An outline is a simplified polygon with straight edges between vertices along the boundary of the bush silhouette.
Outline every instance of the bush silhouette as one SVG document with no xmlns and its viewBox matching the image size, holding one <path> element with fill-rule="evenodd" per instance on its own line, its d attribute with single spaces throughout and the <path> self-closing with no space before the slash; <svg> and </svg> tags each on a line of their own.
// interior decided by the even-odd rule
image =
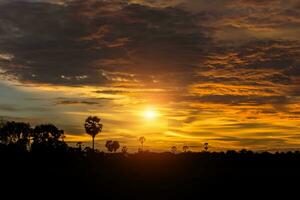
<svg viewBox="0 0 300 200">
<path fill-rule="evenodd" d="M 118 141 L 114 141 L 110 140 L 106 142 L 106 145 L 105 145 L 108 150 L 108 151 L 112 152 L 116 152 L 119 148 L 120 146 Z"/>
</svg>

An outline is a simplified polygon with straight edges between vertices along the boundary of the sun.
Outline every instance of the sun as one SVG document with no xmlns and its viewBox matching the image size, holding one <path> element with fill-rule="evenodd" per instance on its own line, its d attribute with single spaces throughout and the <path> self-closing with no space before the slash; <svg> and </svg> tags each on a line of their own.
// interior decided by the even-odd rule
<svg viewBox="0 0 300 200">
<path fill-rule="evenodd" d="M 157 116 L 157 112 L 155 110 L 151 109 L 148 109 L 144 111 L 144 117 L 148 120 L 154 120 Z"/>
</svg>

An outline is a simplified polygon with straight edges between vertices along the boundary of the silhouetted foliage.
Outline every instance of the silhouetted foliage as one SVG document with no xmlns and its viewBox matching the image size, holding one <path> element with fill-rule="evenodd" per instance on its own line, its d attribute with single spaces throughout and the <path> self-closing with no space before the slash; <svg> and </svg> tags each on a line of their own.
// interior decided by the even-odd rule
<svg viewBox="0 0 300 200">
<path fill-rule="evenodd" d="M 11 121 L 7 121 L 9 122 L 4 123 L 0 129 L 0 143 L 5 146 L 2 146 L 10 151 L 19 151 L 26 152 L 29 150 L 35 152 L 67 152 L 68 148 L 67 144 L 63 140 L 64 134 L 64 130 L 59 130 L 58 128 L 51 124 L 37 125 L 33 130 L 29 123 L 17 122 Z"/>
<path fill-rule="evenodd" d="M 171 147 L 171 151 L 174 155 L 177 151 L 177 147 L 176 146 L 173 146 Z"/>
<path fill-rule="evenodd" d="M 208 143 L 204 143 L 204 149 L 207 153 L 209 146 L 209 144 Z"/>
<path fill-rule="evenodd" d="M 226 152 L 204 152 L 176 154 L 177 149 L 174 145 L 171 149 L 174 155 L 168 152 L 162 153 L 153 153 L 140 149 L 138 153 L 127 153 L 127 147 L 123 145 L 122 152 L 126 156 L 117 153 L 111 154 L 105 154 L 89 147 L 82 149 L 82 142 L 77 142 L 77 148 L 60 148 L 60 144 L 64 145 L 63 138 L 63 131 L 52 125 L 37 125 L 29 135 L 33 141 L 32 152 L 16 152 L 14 142 L 23 137 L 20 131 L 12 131 L 12 139 L 5 139 L 0 143 L 1 173 L 1 181 L 8 187 L 12 186 L 7 182 L 17 183 L 21 186 L 13 189 L 26 188 L 26 192 L 33 188 L 38 191 L 42 188 L 65 188 L 69 187 L 73 190 L 86 192 L 91 191 L 98 192 L 102 195 L 114 193 L 117 184 L 118 191 L 122 196 L 136 193 L 139 197 L 146 192 L 151 194 L 157 190 L 161 193 L 169 195 L 177 195 L 178 191 L 182 192 L 185 198 L 190 194 L 199 194 L 208 191 L 210 195 L 224 187 L 228 187 L 228 191 L 232 191 L 232 188 L 243 188 L 247 190 L 254 185 L 258 188 L 264 188 L 268 185 L 276 185 L 279 181 L 288 184 L 290 180 L 297 180 L 300 176 L 300 152 L 278 152 L 274 154 L 267 152 L 258 153 L 243 149 L 239 151 L 230 150 Z M 118 142 L 110 140 L 106 142 L 109 152 L 115 152 L 120 146 Z M 6 128 L 1 130 L 1 134 L 5 133 Z M 6 191 L 2 185 L 2 191 Z"/>
<path fill-rule="evenodd" d="M 108 151 L 112 152 L 116 152 L 119 148 L 120 146 L 118 141 L 114 141 L 110 140 L 106 142 L 106 145 L 105 145 L 108 150 Z"/>
<path fill-rule="evenodd" d="M 144 152 L 143 151 L 143 149 L 142 148 L 138 148 L 138 153 Z"/>
<path fill-rule="evenodd" d="M 21 122 L 17 122 L 11 121 L 13 122 L 8 122 L 2 125 L 2 127 L 0 130 L 0 138 L 1 142 L 7 144 L 12 143 L 16 143 L 21 140 L 26 140 L 26 142 L 28 142 L 31 131 L 30 125 L 26 123 Z"/>
<path fill-rule="evenodd" d="M 5 121 L 1 116 L 0 121 L 0 129 L 4 126 L 6 122 Z"/>
<path fill-rule="evenodd" d="M 123 154 L 127 154 L 128 150 L 127 146 L 123 146 L 122 148 L 122 152 Z"/>
<path fill-rule="evenodd" d="M 16 150 L 25 151 L 26 151 L 28 146 L 29 146 L 30 135 L 32 131 L 31 127 L 28 123 L 18 122 L 10 121 L 12 122 L 8 122 L 4 123 L 0 129 L 0 142 L 5 145 L 9 145 L 11 148 L 15 148 Z"/>
<path fill-rule="evenodd" d="M 55 151 L 58 152 L 62 152 L 67 151 L 67 147 L 66 143 L 62 140 L 63 135 L 64 137 L 64 131 L 59 129 L 55 126 L 51 124 L 42 124 L 44 125 L 39 125 L 35 127 L 33 131 L 32 138 L 33 141 L 31 145 L 31 150 L 33 151 L 42 152 L 46 151 L 47 152 Z"/>
<path fill-rule="evenodd" d="M 82 151 L 82 142 L 77 142 L 76 145 L 78 147 L 79 151 Z"/>
<path fill-rule="evenodd" d="M 123 146 L 122 153 L 106 154 L 88 147 L 83 150 L 82 143 L 78 142 L 74 148 L 68 147 L 64 140 L 64 131 L 51 124 L 38 125 L 33 130 L 28 123 L 17 122 L 5 122 L 0 129 L 0 136 L 1 180 L 7 188 L 14 184 L 19 183 L 13 190 L 18 191 L 22 188 L 27 188 L 26 192 L 33 190 L 38 192 L 40 188 L 62 188 L 69 187 L 78 191 L 98 191 L 101 195 L 114 193 L 117 184 L 119 194 L 136 194 L 131 191 L 137 191 L 139 197 L 146 192 L 151 193 L 159 187 L 159 193 L 176 195 L 178 191 L 183 192 L 185 199 L 188 194 L 208 192 L 212 193 L 226 187 L 230 192 L 234 188 L 243 188 L 247 190 L 255 184 L 256 188 L 264 188 L 268 185 L 276 186 L 280 182 L 284 182 L 286 186 L 290 180 L 298 180 L 300 176 L 300 151 L 278 152 L 274 153 L 266 152 L 259 153 L 244 149 L 239 151 L 231 150 L 225 152 L 208 152 L 209 144 L 205 143 L 203 147 L 205 151 L 192 153 L 176 154 L 177 146 L 171 146 L 171 152 L 159 153 L 153 153 L 139 148 L 138 153 L 127 153 L 127 147 Z M 115 152 L 121 147 L 118 141 L 109 140 L 105 143 L 109 152 Z M 142 137 L 140 141 L 143 147 L 146 138 Z M 188 146 L 183 146 L 184 153 L 188 150 Z M 2 185 L 2 191 L 7 191 Z M 31 152 L 27 147 L 31 145 Z"/>
<path fill-rule="evenodd" d="M 240 154 L 245 155 L 249 155 L 247 156 L 253 155 L 253 152 L 246 149 L 242 149 L 241 151 L 240 149 Z"/>
<path fill-rule="evenodd" d="M 145 140 L 146 142 L 146 138 L 144 136 L 140 136 L 142 137 L 138 137 L 140 138 L 138 139 L 142 146 L 141 148 L 142 152 L 144 149 L 144 145 L 143 147 Z"/>
<path fill-rule="evenodd" d="M 185 145 L 184 147 L 183 145 L 183 152 L 185 152 L 186 153 L 189 148 L 189 147 Z"/>
<path fill-rule="evenodd" d="M 100 123 L 101 119 L 95 116 L 89 116 L 85 121 L 84 128 L 85 126 L 86 133 L 92 137 L 92 147 L 93 151 L 95 149 L 94 146 L 94 142 L 95 138 L 98 133 L 102 132 L 103 125 Z"/>
<path fill-rule="evenodd" d="M 234 156 L 238 153 L 234 150 L 229 150 L 225 153 L 230 156 Z"/>
</svg>

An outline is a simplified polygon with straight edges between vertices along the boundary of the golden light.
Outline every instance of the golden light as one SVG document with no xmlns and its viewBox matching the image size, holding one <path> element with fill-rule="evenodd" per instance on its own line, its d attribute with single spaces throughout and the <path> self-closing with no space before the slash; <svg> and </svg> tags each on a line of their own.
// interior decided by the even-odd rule
<svg viewBox="0 0 300 200">
<path fill-rule="evenodd" d="M 144 117 L 148 120 L 152 120 L 156 118 L 157 116 L 157 112 L 156 111 L 152 109 L 149 109 L 144 112 Z"/>
</svg>

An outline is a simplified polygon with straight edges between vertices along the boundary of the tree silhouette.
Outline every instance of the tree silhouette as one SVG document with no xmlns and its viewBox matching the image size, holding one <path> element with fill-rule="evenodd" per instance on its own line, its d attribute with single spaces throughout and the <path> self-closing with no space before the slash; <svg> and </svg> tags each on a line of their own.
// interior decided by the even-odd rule
<svg viewBox="0 0 300 200">
<path fill-rule="evenodd" d="M 142 148 L 139 147 L 138 149 L 138 153 L 142 153 L 143 152 Z"/>
<path fill-rule="evenodd" d="M 17 148 L 26 151 L 28 144 L 29 146 L 29 141 L 30 135 L 32 131 L 30 124 L 21 122 L 17 122 L 11 121 L 12 122 L 8 122 L 4 123 L 0 129 L 0 142 L 3 144 L 9 145 L 13 145 Z"/>
<path fill-rule="evenodd" d="M 120 147 L 120 145 L 118 141 L 113 141 L 112 147 L 113 145 L 113 151 L 116 152 Z"/>
<path fill-rule="evenodd" d="M 122 148 L 122 152 L 123 154 L 127 154 L 128 149 L 127 146 L 123 146 Z"/>
<path fill-rule="evenodd" d="M 84 128 L 85 126 L 86 133 L 92 137 L 92 148 L 94 151 L 94 143 L 95 137 L 98 133 L 102 131 L 103 125 L 100 123 L 101 119 L 95 116 L 89 116 L 85 121 Z"/>
<path fill-rule="evenodd" d="M 0 130 L 6 123 L 5 121 L 2 116 L 0 119 Z"/>
<path fill-rule="evenodd" d="M 32 138 L 33 142 L 31 146 L 32 150 L 34 151 L 38 150 L 39 151 L 54 151 L 52 150 L 58 151 L 62 151 L 66 150 L 67 146 L 65 142 L 63 140 L 64 135 L 64 131 L 59 129 L 55 126 L 51 124 L 43 124 L 35 127 L 32 134 Z"/>
<path fill-rule="evenodd" d="M 207 153 L 209 147 L 208 144 L 209 143 L 204 143 L 204 149 Z"/>
<path fill-rule="evenodd" d="M 142 152 L 144 148 L 143 147 L 144 142 L 146 141 L 146 138 L 143 136 L 142 135 L 139 139 L 140 144 L 141 142 L 142 148 Z"/>
<path fill-rule="evenodd" d="M 1 130 L 0 140 L 5 143 L 15 143 L 19 141 L 20 140 L 28 140 L 31 130 L 29 123 L 17 122 L 11 121 L 13 122 L 8 122 L 3 125 L 2 126 Z"/>
<path fill-rule="evenodd" d="M 82 151 L 82 142 L 78 142 L 77 141 L 76 146 L 78 146 L 79 151 Z"/>
<path fill-rule="evenodd" d="M 107 140 L 109 141 L 106 141 L 105 147 L 106 147 L 108 151 L 112 152 L 113 151 L 112 146 L 112 142 L 114 141 L 110 140 Z"/>
<path fill-rule="evenodd" d="M 185 145 L 184 147 L 183 145 L 183 152 L 185 152 L 186 153 L 189 148 L 189 147 Z"/>
<path fill-rule="evenodd" d="M 110 140 L 106 142 L 106 145 L 105 145 L 108 150 L 108 151 L 112 152 L 116 152 L 120 147 L 120 146 L 118 141 L 114 141 Z"/>
<path fill-rule="evenodd" d="M 176 146 L 172 146 L 171 148 L 171 152 L 175 154 L 177 150 L 177 147 Z"/>
</svg>

